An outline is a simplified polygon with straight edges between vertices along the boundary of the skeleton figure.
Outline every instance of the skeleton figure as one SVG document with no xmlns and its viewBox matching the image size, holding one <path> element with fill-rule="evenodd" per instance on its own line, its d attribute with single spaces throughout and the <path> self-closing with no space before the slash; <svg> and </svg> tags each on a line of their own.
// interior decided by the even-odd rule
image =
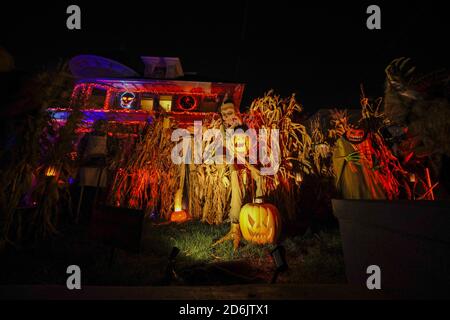
<svg viewBox="0 0 450 320">
<path fill-rule="evenodd" d="M 225 178 L 223 183 L 228 186 L 231 182 L 231 206 L 229 215 L 231 224 L 230 232 L 215 243 L 214 246 L 221 243 L 229 240 L 233 241 L 234 251 L 238 248 L 241 238 L 241 233 L 239 225 L 239 218 L 240 210 L 243 204 L 244 199 L 246 195 L 246 187 L 249 183 L 248 178 L 248 174 L 252 178 L 256 185 L 256 197 L 262 197 L 261 180 L 258 169 L 248 163 L 245 159 L 241 159 L 246 164 L 237 164 L 235 163 L 228 165 L 231 173 L 231 181 Z M 245 127 L 238 111 L 232 101 L 226 100 L 221 106 L 219 111 L 222 119 L 222 131 L 229 129 L 241 129 L 245 131 Z M 231 147 L 241 155 L 245 149 L 246 141 L 246 137 L 243 135 L 236 135 Z"/>
</svg>

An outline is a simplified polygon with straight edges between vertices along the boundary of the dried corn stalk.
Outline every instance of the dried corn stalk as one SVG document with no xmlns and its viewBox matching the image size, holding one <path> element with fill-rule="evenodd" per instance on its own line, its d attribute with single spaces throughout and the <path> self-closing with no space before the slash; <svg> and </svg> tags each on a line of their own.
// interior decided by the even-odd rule
<svg viewBox="0 0 450 320">
<path fill-rule="evenodd" d="M 210 224 L 219 224 L 223 223 L 227 216 L 229 208 L 229 201 L 231 193 L 231 188 L 226 182 L 230 180 L 230 173 L 227 165 L 207 164 L 193 164 L 189 165 L 189 187 L 188 191 L 189 201 L 189 212 L 195 218 Z M 219 128 L 221 123 L 219 119 L 213 118 L 204 120 L 203 129 Z M 208 141 L 203 141 L 203 151 L 205 148 Z"/>
<path fill-rule="evenodd" d="M 327 177 L 331 177 L 334 175 L 331 158 L 331 144 L 335 144 L 332 142 L 330 142 L 323 130 L 323 128 L 319 114 L 314 119 L 310 120 L 310 124 L 311 136 L 313 144 L 313 147 L 311 151 L 312 160 L 314 165 L 314 170 L 317 175 Z"/>
<path fill-rule="evenodd" d="M 302 106 L 296 102 L 295 95 L 287 98 L 282 98 L 271 90 L 262 97 L 254 100 L 250 108 L 249 114 L 246 118 L 246 122 L 251 128 L 268 130 L 269 137 L 272 129 L 278 129 L 281 161 L 278 172 L 273 176 L 263 176 L 263 191 L 266 196 L 272 197 L 276 203 L 284 206 L 288 219 L 295 219 L 296 213 L 296 202 L 298 198 L 298 186 L 302 179 L 303 175 L 313 174 L 313 169 L 310 159 L 312 141 L 304 125 L 296 121 L 303 110 Z M 270 145 L 268 145 L 268 153 L 271 154 Z"/>
<path fill-rule="evenodd" d="M 331 118 L 330 123 L 332 128 L 328 131 L 328 138 L 332 139 L 336 141 L 348 130 L 349 126 L 349 119 L 347 110 L 343 110 L 333 109 L 334 110 L 330 110 L 330 116 Z"/>
<path fill-rule="evenodd" d="M 148 214 L 159 209 L 161 216 L 168 218 L 172 209 L 174 196 L 179 184 L 179 180 L 180 166 L 175 165 L 171 160 L 171 152 L 174 144 L 171 140 L 171 131 L 177 127 L 172 122 L 170 128 L 164 128 L 164 119 L 162 118 L 156 118 L 147 131 L 141 141 L 137 143 L 136 149 L 123 167 L 118 169 L 113 182 L 111 196 L 113 205 L 142 209 Z"/>
</svg>

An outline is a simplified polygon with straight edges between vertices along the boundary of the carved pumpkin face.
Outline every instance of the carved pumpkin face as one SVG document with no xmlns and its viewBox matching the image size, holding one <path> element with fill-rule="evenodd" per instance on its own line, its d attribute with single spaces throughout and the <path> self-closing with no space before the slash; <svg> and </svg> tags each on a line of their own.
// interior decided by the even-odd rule
<svg viewBox="0 0 450 320">
<path fill-rule="evenodd" d="M 346 131 L 345 136 L 345 137 L 349 142 L 354 143 L 359 143 L 365 140 L 366 138 L 366 133 L 363 129 L 351 128 L 350 128 Z"/>
<path fill-rule="evenodd" d="M 281 229 L 281 223 L 279 213 L 276 207 L 270 204 L 264 203 L 250 203 L 252 204 L 247 204 L 240 210 L 240 227 L 243 237 L 248 241 L 260 244 L 275 244 L 278 239 Z"/>
<path fill-rule="evenodd" d="M 247 155 L 249 147 L 248 138 L 246 134 L 244 133 L 240 134 L 236 134 L 234 137 L 234 148 L 235 152 L 241 155 Z"/>
</svg>

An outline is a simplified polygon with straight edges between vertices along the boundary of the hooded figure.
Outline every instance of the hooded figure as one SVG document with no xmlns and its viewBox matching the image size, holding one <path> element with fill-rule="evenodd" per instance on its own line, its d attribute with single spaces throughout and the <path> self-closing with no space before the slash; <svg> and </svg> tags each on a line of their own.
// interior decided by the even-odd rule
<svg viewBox="0 0 450 320">
<path fill-rule="evenodd" d="M 333 166 L 336 177 L 336 187 L 338 191 L 344 199 L 356 199 L 381 200 L 387 198 L 382 184 L 377 171 L 377 162 L 372 145 L 372 133 L 366 132 L 369 131 L 358 127 L 351 127 L 345 133 L 336 143 L 333 154 Z"/>
</svg>

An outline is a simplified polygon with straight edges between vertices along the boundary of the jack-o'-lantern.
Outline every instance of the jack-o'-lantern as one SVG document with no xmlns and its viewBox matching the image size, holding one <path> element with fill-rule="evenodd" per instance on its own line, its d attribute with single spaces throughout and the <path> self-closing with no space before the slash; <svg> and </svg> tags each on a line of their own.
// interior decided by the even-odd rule
<svg viewBox="0 0 450 320">
<path fill-rule="evenodd" d="M 356 128 L 349 128 L 346 132 L 344 136 L 346 140 L 350 142 L 355 144 L 360 143 L 366 139 L 367 135 L 366 131 L 362 129 Z"/>
<path fill-rule="evenodd" d="M 170 220 L 171 222 L 182 223 L 187 221 L 191 219 L 190 215 L 184 210 L 182 208 L 182 195 L 183 191 L 180 187 L 177 191 L 174 198 L 174 212 L 172 212 L 170 216 Z"/>
<path fill-rule="evenodd" d="M 170 220 L 171 222 L 182 223 L 187 221 L 191 219 L 190 215 L 184 210 L 179 210 L 181 211 L 176 211 L 172 212 L 170 216 Z"/>
<path fill-rule="evenodd" d="M 234 135 L 234 150 L 237 154 L 246 156 L 248 152 L 249 147 L 248 138 L 246 134 L 244 133 L 239 133 Z"/>
<path fill-rule="evenodd" d="M 257 198 L 253 203 L 249 203 L 242 207 L 239 220 L 240 224 L 240 227 L 243 238 L 250 242 L 253 242 L 259 244 L 274 244 L 277 242 L 281 229 L 281 222 L 279 213 L 277 209 L 273 204 L 263 203 L 262 199 Z"/>
</svg>

